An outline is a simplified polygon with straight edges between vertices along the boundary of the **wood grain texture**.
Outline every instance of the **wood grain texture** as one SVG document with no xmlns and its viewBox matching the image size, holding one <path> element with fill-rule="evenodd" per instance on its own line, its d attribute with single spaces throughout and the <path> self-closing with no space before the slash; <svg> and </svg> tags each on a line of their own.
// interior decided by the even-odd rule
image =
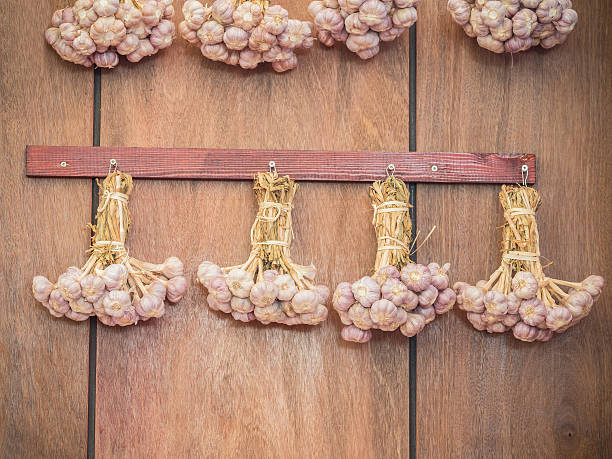
<svg viewBox="0 0 612 459">
<path fill-rule="evenodd" d="M 538 213 L 542 254 L 555 263 L 546 270 L 554 278 L 581 280 L 593 272 L 612 279 L 611 255 L 612 235 L 612 193 L 609 183 L 612 167 L 609 155 L 612 89 L 609 78 L 612 71 L 610 56 L 610 11 L 606 1 L 574 2 L 581 19 L 566 44 L 549 51 L 536 50 L 512 56 L 497 56 L 482 49 L 450 20 L 443 1 L 423 2 L 419 9 L 418 46 L 418 149 L 425 150 L 537 151 L 539 172 L 537 187 L 544 201 Z M 612 439 L 610 435 L 612 366 L 610 292 L 608 285 L 589 317 L 578 326 L 544 344 L 520 343 L 510 335 L 492 336 L 474 330 L 460 310 L 435 323 L 418 338 L 417 385 L 417 457 L 611 457 Z M 499 265 L 499 230 L 502 218 L 497 196 L 498 186 L 418 186 L 418 224 L 421 229 L 436 224 L 439 230 L 419 255 L 419 259 L 440 258 L 453 262 L 453 279 L 474 282 L 485 277 Z"/>
<path fill-rule="evenodd" d="M 332 312 L 327 322 L 317 327 L 295 327 L 245 325 L 206 309 L 204 291 L 192 282 L 185 298 L 162 319 L 126 330 L 98 327 L 96 451 L 100 457 L 202 456 L 207 457 L 406 457 L 408 453 L 408 341 L 399 334 L 378 334 L 369 345 L 355 346 L 340 341 L 340 320 Z M 408 149 L 408 35 L 392 45 L 383 47 L 373 66 L 345 50 L 316 48 L 300 57 L 298 70 L 278 76 L 269 67 L 249 72 L 204 60 L 199 51 L 180 40 L 170 49 L 135 66 L 125 65 L 102 76 L 102 144 L 108 146 L 140 145 L 144 146 L 279 149 L 371 150 L 404 151 Z M 134 226 L 128 241 L 130 252 L 141 259 L 160 260 L 172 254 L 182 258 L 192 280 L 198 263 L 208 258 L 225 265 L 245 260 L 249 250 L 248 235 L 256 209 L 250 183 L 137 180 L 131 202 Z M 318 280 L 332 287 L 342 280 L 354 280 L 368 271 L 374 262 L 375 243 L 366 184 L 303 183 L 295 200 L 293 257 L 300 263 L 312 262 L 319 268 Z M 283 3 L 293 17 L 306 18 L 306 0 Z"/>
<path fill-rule="evenodd" d="M 2 173 L 0 177 L 0 225 L 2 229 L 0 275 L 3 286 L 0 292 L 2 311 L 0 315 L 0 457 L 83 457 L 87 444 L 88 325 L 54 318 L 32 298 L 31 285 L 33 276 L 40 274 L 56 279 L 68 266 L 83 262 L 89 236 L 86 224 L 90 218 L 90 180 L 26 179 L 23 151 L 27 143 L 86 144 L 91 142 L 91 106 L 93 82 L 92 73 L 62 61 L 44 41 L 43 34 L 52 14 L 63 2 L 27 2 L 11 0 L 0 2 L 0 24 L 4 37 L 16 37 L 2 41 L 0 48 L 0 143 L 2 147 Z"/>
<path fill-rule="evenodd" d="M 296 180 L 319 181 L 376 181 L 392 164 L 397 171 L 390 171 L 405 181 L 418 182 L 468 183 L 521 183 L 524 177 L 529 183 L 536 183 L 536 159 L 534 154 L 512 155 L 440 152 L 432 153 L 410 152 L 333 151 L 293 150 L 190 149 L 146 147 L 86 147 L 63 146 L 28 146 L 26 150 L 26 171 L 28 176 L 49 177 L 98 177 L 106 175 L 111 161 L 115 159 L 123 171 L 137 178 L 248 180 L 252 180 L 255 173 L 266 169 L 272 160 L 281 174 L 287 174 Z"/>
</svg>

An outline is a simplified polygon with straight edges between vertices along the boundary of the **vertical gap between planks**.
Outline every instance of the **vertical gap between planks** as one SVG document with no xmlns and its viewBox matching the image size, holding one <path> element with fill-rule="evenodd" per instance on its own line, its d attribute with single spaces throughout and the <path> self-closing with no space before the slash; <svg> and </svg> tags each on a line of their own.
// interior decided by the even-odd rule
<svg viewBox="0 0 612 459">
<path fill-rule="evenodd" d="M 416 47 L 417 33 L 415 24 L 409 30 L 409 151 L 414 153 L 417 149 L 416 134 L 416 86 L 417 70 L 416 61 L 417 57 L 416 52 Z M 416 459 L 416 389 L 417 336 L 409 338 L 409 455 L 410 459 Z M 414 241 L 417 223 L 416 204 L 416 184 L 410 182 L 409 187 L 410 195 L 412 231 L 412 240 Z M 417 253 L 413 256 L 415 263 L 417 260 Z"/>
<path fill-rule="evenodd" d="M 89 356 L 88 379 L 88 422 L 87 455 L 87 459 L 94 459 L 95 455 L 95 435 L 96 379 L 97 347 L 97 320 L 96 316 L 91 316 L 89 322 Z M 101 110 L 101 69 L 97 67 L 94 71 L 94 89 L 93 112 L 93 129 L 92 142 L 93 146 L 100 146 Z M 95 222 L 96 210 L 98 206 L 98 185 L 94 178 L 91 184 L 91 220 L 93 225 Z"/>
</svg>

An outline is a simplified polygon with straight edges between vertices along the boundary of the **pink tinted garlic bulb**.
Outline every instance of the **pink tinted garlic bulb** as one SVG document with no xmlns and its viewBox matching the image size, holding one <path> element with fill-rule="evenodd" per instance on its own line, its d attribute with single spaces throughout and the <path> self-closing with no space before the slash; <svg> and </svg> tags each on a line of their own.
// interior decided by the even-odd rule
<svg viewBox="0 0 612 459">
<path fill-rule="evenodd" d="M 572 32 L 578 20 L 578 15 L 574 9 L 570 0 L 448 0 L 447 8 L 453 20 L 463 28 L 468 36 L 475 38 L 480 46 L 496 53 L 517 53 L 539 45 L 545 48 L 550 48 L 563 43 L 567 38 L 568 34 Z"/>
<path fill-rule="evenodd" d="M 351 342 L 362 343 L 368 342 L 371 338 L 371 330 L 364 330 L 354 325 L 350 325 L 343 328 L 341 332 L 341 336 L 343 340 Z"/>
<path fill-rule="evenodd" d="M 51 293 L 54 289 L 54 285 L 46 278 L 42 276 L 36 276 L 33 280 L 32 288 L 33 294 L 36 300 L 42 303 L 47 302 Z"/>
<path fill-rule="evenodd" d="M 353 295 L 352 290 L 351 284 L 347 282 L 341 282 L 337 287 L 334 293 L 332 301 L 333 306 L 337 311 L 341 312 L 345 312 L 355 303 L 355 299 Z"/>
<path fill-rule="evenodd" d="M 328 313 L 325 303 L 329 300 L 330 290 L 324 285 L 315 283 L 316 270 L 313 265 L 299 265 L 292 261 L 289 249 L 293 234 L 291 213 L 297 184 L 287 176 L 280 178 L 276 172 L 257 173 L 254 182 L 254 189 L 260 206 L 251 231 L 251 251 L 245 263 L 236 266 L 221 268 L 210 262 L 203 262 L 198 269 L 198 280 L 208 291 L 208 302 L 211 309 L 230 313 L 234 319 L 247 322 L 256 320 L 265 325 L 273 323 L 291 326 L 296 325 L 316 325 L 326 320 Z M 245 8 L 238 13 L 245 14 L 244 21 L 252 19 L 245 15 L 260 11 L 248 4 L 249 9 Z M 252 52 L 248 47 L 239 53 Z M 273 243 L 269 243 L 269 237 L 275 237 Z M 278 241 L 286 242 L 277 246 Z M 258 25 L 253 30 L 262 26 Z"/>
<path fill-rule="evenodd" d="M 401 270 L 401 279 L 409 289 L 415 292 L 421 292 L 428 288 L 431 284 L 432 278 L 429 269 L 425 266 L 418 264 L 409 264 Z"/>
<path fill-rule="evenodd" d="M 33 287 L 35 297 L 44 302 L 54 316 L 64 315 L 71 320 L 80 321 L 94 315 L 104 324 L 110 326 L 125 326 L 137 324 L 139 321 L 161 316 L 164 311 L 164 301 L 177 302 L 185 293 L 187 282 L 182 275 L 184 270 L 182 262 L 176 257 L 167 258 L 163 264 L 155 264 L 139 260 L 129 255 L 125 246 L 129 226 L 124 223 L 130 221 L 128 202 L 133 186 L 132 176 L 114 170 L 100 183 L 99 200 L 89 257 L 81 269 L 72 265 L 60 276 L 47 298 L 46 292 L 51 288 L 44 278 L 35 277 Z M 82 7 L 91 7 L 86 1 L 80 1 Z"/>
<path fill-rule="evenodd" d="M 401 333 L 407 337 L 412 337 L 416 335 L 423 330 L 426 324 L 425 316 L 419 314 L 415 314 L 409 313 L 406 321 L 400 328 Z"/>
<path fill-rule="evenodd" d="M 156 54 L 158 50 L 166 48 L 172 44 L 175 34 L 175 27 L 172 21 L 174 10 L 171 0 L 149 0 L 135 4 L 132 0 L 123 1 L 117 0 L 77 0 L 72 8 L 56 11 L 51 19 L 52 27 L 45 32 L 45 39 L 64 60 L 88 67 L 94 65 L 105 68 L 113 68 L 119 64 L 119 55 L 124 55 L 132 62 L 138 62 L 144 57 Z M 138 40 L 145 40 L 149 44 L 140 46 Z"/>
<path fill-rule="evenodd" d="M 275 71 L 281 73 L 297 67 L 297 56 L 292 50 L 309 48 L 313 46 L 312 28 L 309 22 L 290 19 L 287 11 L 279 5 L 269 6 L 265 3 L 257 3 L 249 1 L 216 0 L 210 8 L 202 5 L 198 0 L 188 0 L 183 9 L 184 21 L 179 24 L 178 30 L 182 37 L 190 43 L 200 47 L 202 54 L 208 59 L 247 69 L 253 69 L 263 62 L 270 62 Z"/>
<path fill-rule="evenodd" d="M 369 307 L 380 298 L 380 288 L 377 282 L 370 277 L 365 276 L 352 285 L 352 292 L 355 299 L 362 305 L 366 307 Z"/>
<path fill-rule="evenodd" d="M 313 19 L 319 41 L 326 46 L 332 46 L 337 42 L 345 42 L 348 49 L 356 54 L 362 59 L 369 59 L 378 54 L 380 41 L 393 41 L 405 30 L 414 24 L 417 19 L 416 5 L 419 1 L 411 0 L 390 0 L 386 1 L 372 0 L 344 0 L 323 2 L 316 0 L 310 3 L 308 11 Z"/>
<path fill-rule="evenodd" d="M 303 290 L 295 294 L 295 295 L 291 301 L 292 308 L 297 314 L 311 313 L 315 311 L 319 302 L 319 298 L 317 294 L 314 290 Z"/>
<path fill-rule="evenodd" d="M 373 277 L 365 276 L 351 285 L 345 282 L 339 284 L 334 295 L 334 305 L 344 325 L 353 325 L 362 330 L 377 329 L 383 331 L 392 332 L 400 329 L 403 334 L 410 337 L 415 335 L 436 318 L 436 313 L 443 314 L 452 308 L 456 300 L 456 293 L 449 287 L 448 271 L 451 265 L 446 264 L 442 267 L 436 263 L 431 263 L 427 266 L 413 263 L 410 259 L 411 236 L 410 195 L 405 183 L 391 175 L 385 180 L 374 182 L 369 191 L 374 211 L 373 225 L 376 233 L 378 247 Z M 364 1 L 339 0 L 340 6 L 358 10 L 362 13 L 372 14 L 379 7 Z M 406 0 L 401 5 L 408 8 L 417 3 Z M 387 4 L 382 6 L 389 11 L 394 6 Z M 358 301 L 349 307 L 351 301 Z"/>
</svg>

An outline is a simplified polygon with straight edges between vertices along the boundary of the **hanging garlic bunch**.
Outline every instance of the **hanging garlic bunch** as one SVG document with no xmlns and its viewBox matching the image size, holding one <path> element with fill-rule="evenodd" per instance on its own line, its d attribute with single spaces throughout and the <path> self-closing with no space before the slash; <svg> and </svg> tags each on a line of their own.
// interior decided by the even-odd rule
<svg viewBox="0 0 612 459">
<path fill-rule="evenodd" d="M 317 37 L 324 45 L 331 47 L 337 42 L 345 42 L 348 49 L 356 54 L 362 59 L 369 59 L 378 54 L 381 41 L 393 41 L 417 21 L 416 7 L 420 0 L 315 0 L 310 3 L 308 10 L 314 21 L 317 31 Z"/>
<path fill-rule="evenodd" d="M 87 67 L 95 66 L 106 68 L 116 67 L 119 62 L 119 55 L 124 55 L 131 62 L 139 62 L 142 58 L 156 54 L 160 50 L 170 46 L 175 36 L 175 26 L 171 20 L 174 14 L 173 0 L 76 0 L 73 6 L 55 12 L 52 18 L 52 27 L 45 32 L 46 40 L 64 60 Z"/>
<path fill-rule="evenodd" d="M 371 329 L 379 329 L 385 331 L 394 331 L 398 329 L 407 337 L 416 335 L 439 314 L 447 312 L 453 307 L 456 297 L 454 291 L 449 288 L 448 272 L 451 264 L 441 266 L 434 262 L 427 265 L 415 264 L 409 259 L 412 227 L 409 212 L 409 192 L 404 182 L 390 175 L 385 181 L 377 181 L 369 188 L 374 212 L 373 224 L 377 235 L 378 247 L 373 276 L 365 276 L 353 283 L 343 282 L 338 285 L 333 296 L 333 305 L 345 326 L 340 334 L 344 340 L 362 343 L 371 340 Z"/>
<path fill-rule="evenodd" d="M 294 198 L 298 185 L 287 176 L 279 177 L 276 172 L 259 173 L 255 176 L 254 189 L 259 205 L 259 209 L 251 230 L 251 239 L 252 249 L 248 259 L 244 264 L 223 268 L 205 260 L 198 268 L 197 279 L 208 291 L 207 301 L 209 308 L 232 314 L 234 319 L 246 322 L 257 320 L 265 324 L 278 323 L 289 325 L 307 324 L 315 325 L 327 319 L 328 310 L 324 305 L 329 297 L 329 289 L 323 285 L 315 285 L 314 281 L 316 270 L 314 266 L 304 266 L 294 263 L 290 256 L 290 247 L 292 236 L 292 211 Z"/>
<path fill-rule="evenodd" d="M 539 45 L 545 48 L 551 48 L 566 41 L 569 34 L 574 28 L 578 19 L 578 14 L 572 7 L 572 0 L 503 0 L 499 1 L 473 0 L 448 0 L 447 7 L 454 21 L 461 25 L 468 36 L 476 38 L 480 46 L 496 53 L 517 53 Z"/>
<path fill-rule="evenodd" d="M 141 320 L 145 321 L 153 317 L 161 317 L 165 311 L 164 299 L 170 303 L 177 303 L 185 293 L 187 285 L 182 263 L 177 257 L 171 257 L 161 264 L 147 263 L 129 256 L 124 245 L 130 224 L 130 216 L 127 204 L 133 185 L 132 176 L 116 171 L 107 176 L 100 186 L 96 225 L 92 227 L 93 233 L 90 257 L 82 268 L 70 267 L 53 283 L 43 276 L 35 276 L 32 288 L 35 299 L 44 305 L 54 317 L 64 317 L 80 322 L 94 315 L 104 324 L 110 326 L 118 325 L 123 326 L 135 324 Z"/>
<path fill-rule="evenodd" d="M 183 6 L 184 21 L 179 24 L 179 31 L 183 38 L 192 44 L 198 46 L 205 57 L 214 61 L 221 61 L 234 66 L 238 65 L 245 69 L 254 69 L 262 62 L 270 62 L 275 72 L 283 72 L 297 67 L 297 50 L 311 48 L 313 44 L 312 23 L 289 18 L 288 12 L 279 5 L 269 6 L 269 0 L 216 0 L 210 7 L 195 0 L 187 0 Z"/>
<path fill-rule="evenodd" d="M 517 339 L 530 342 L 550 340 L 554 332 L 561 333 L 576 324 L 590 313 L 593 303 L 600 295 L 605 280 L 600 276 L 592 275 L 580 283 L 561 281 L 545 276 L 540 260 L 539 237 L 535 214 L 541 199 L 535 189 L 524 186 L 503 186 L 499 198 L 504 211 L 505 224 L 503 228 L 502 263 L 487 281 L 481 280 L 474 286 L 458 281 L 454 286 L 457 296 L 457 303 L 460 309 L 467 311 L 467 318 L 477 330 L 486 330 L 490 333 L 502 333 L 511 329 Z M 568 293 L 560 287 L 569 287 Z"/>
</svg>

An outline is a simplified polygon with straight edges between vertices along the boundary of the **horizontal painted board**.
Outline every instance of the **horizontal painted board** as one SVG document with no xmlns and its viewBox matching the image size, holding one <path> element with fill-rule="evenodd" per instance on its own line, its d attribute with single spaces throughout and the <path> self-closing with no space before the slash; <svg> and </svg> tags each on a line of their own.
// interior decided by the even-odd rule
<svg viewBox="0 0 612 459">
<path fill-rule="evenodd" d="M 115 159 L 120 169 L 136 178 L 167 179 L 250 180 L 256 172 L 268 170 L 270 161 L 274 161 L 279 174 L 288 175 L 297 180 L 310 181 L 339 181 L 368 182 L 385 176 L 388 165 L 394 164 L 397 177 L 412 182 L 465 183 L 520 183 L 525 175 L 527 183 L 534 184 L 536 179 L 536 160 L 534 154 L 491 154 L 430 152 L 426 153 L 412 152 L 327 151 L 313 150 L 276 150 L 214 149 L 191 148 L 187 149 L 138 147 L 27 146 L 26 174 L 31 177 L 100 177 L 107 174 L 111 159 Z M 526 165 L 528 169 L 526 175 L 521 167 Z"/>
</svg>

